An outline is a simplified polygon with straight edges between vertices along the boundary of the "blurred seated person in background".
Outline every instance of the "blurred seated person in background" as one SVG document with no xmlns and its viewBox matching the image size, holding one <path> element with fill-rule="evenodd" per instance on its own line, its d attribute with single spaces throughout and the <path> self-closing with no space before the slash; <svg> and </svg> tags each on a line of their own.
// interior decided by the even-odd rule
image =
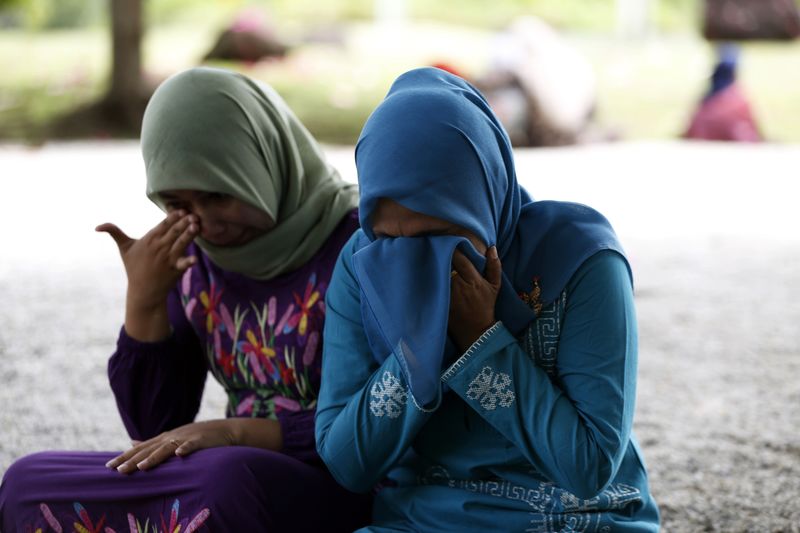
<svg viewBox="0 0 800 533">
<path fill-rule="evenodd" d="M 242 11 L 228 28 L 224 29 L 203 60 L 239 61 L 249 63 L 270 59 L 283 59 L 289 51 L 289 46 L 279 38 L 274 27 L 260 10 L 254 8 Z"/>
<path fill-rule="evenodd" d="M 738 62 L 739 50 L 735 45 L 728 44 L 720 47 L 718 51 L 719 58 L 711 77 L 711 86 L 694 113 L 684 137 L 690 139 L 717 141 L 759 142 L 763 140 L 751 109 L 750 104 L 744 92 L 736 81 L 736 71 Z"/>
<path fill-rule="evenodd" d="M 596 81 L 592 67 L 585 57 L 568 44 L 554 29 L 535 17 L 523 17 L 514 22 L 510 27 L 495 38 L 487 72 L 474 82 L 484 95 L 506 130 L 514 146 L 553 146 L 573 144 L 609 136 L 599 132 L 591 123 L 596 104 Z"/>
</svg>

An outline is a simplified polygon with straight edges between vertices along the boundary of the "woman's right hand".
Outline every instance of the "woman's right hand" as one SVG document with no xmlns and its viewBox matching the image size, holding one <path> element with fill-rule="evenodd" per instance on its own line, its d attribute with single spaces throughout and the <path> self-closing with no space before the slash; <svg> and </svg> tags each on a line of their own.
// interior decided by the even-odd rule
<svg viewBox="0 0 800 533">
<path fill-rule="evenodd" d="M 197 262 L 196 256 L 185 256 L 186 249 L 199 232 L 199 221 L 196 216 L 180 209 L 168 214 L 165 219 L 152 229 L 140 239 L 132 239 L 113 223 L 105 223 L 98 226 L 95 231 L 108 233 L 117 244 L 124 266 L 128 281 L 125 327 L 128 334 L 140 341 L 158 341 L 169 335 L 169 325 L 166 313 L 166 300 L 170 290 L 174 287 L 183 272 Z"/>
</svg>

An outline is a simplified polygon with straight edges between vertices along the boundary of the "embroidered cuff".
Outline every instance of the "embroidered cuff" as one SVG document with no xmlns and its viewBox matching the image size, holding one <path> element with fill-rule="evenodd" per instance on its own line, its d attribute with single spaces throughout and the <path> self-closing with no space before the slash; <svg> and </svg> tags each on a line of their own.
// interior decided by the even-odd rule
<svg viewBox="0 0 800 533">
<path fill-rule="evenodd" d="M 502 321 L 497 321 L 478 338 L 461 357 L 454 362 L 441 376 L 441 381 L 446 382 L 459 372 L 467 363 L 471 357 L 477 353 L 483 345 L 499 331 L 502 326 Z"/>
</svg>

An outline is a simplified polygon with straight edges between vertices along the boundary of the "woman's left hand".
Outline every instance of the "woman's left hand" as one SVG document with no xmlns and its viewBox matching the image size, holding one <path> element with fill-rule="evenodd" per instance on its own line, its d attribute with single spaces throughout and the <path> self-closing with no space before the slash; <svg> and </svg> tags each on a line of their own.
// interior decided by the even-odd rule
<svg viewBox="0 0 800 533">
<path fill-rule="evenodd" d="M 453 273 L 451 277 L 451 296 L 448 329 L 450 335 L 460 350 L 465 351 L 488 329 L 495 323 L 495 305 L 501 284 L 502 270 L 496 247 L 487 249 L 485 277 L 480 274 L 472 263 L 458 249 L 454 253 L 452 263 Z"/>
<path fill-rule="evenodd" d="M 130 449 L 107 463 L 107 467 L 116 469 L 123 474 L 129 474 L 139 470 L 145 471 L 155 467 L 173 456 L 185 456 L 200 449 L 236 445 L 232 423 L 228 419 L 191 423 L 177 428 L 136 444 Z"/>
</svg>

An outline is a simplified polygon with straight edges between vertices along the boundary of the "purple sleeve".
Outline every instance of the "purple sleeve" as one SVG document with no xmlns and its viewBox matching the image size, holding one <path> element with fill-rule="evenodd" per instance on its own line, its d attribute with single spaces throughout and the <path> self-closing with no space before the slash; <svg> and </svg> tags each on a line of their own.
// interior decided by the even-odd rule
<svg viewBox="0 0 800 533">
<path fill-rule="evenodd" d="M 108 373 L 111 387 L 123 422 L 131 438 L 135 440 L 144 440 L 155 436 L 165 431 L 193 421 L 199 409 L 207 371 L 207 365 L 198 339 L 184 315 L 177 291 L 172 291 L 168 298 L 168 313 L 172 331 L 170 338 L 157 342 L 141 342 L 129 337 L 123 327 L 118 338 L 116 351 L 111 357 L 108 364 Z"/>
<path fill-rule="evenodd" d="M 307 463 L 313 463 L 322 462 L 316 450 L 315 435 L 315 409 L 296 412 L 286 411 L 280 411 L 277 415 L 280 424 L 283 444 L 282 453 Z"/>
</svg>

